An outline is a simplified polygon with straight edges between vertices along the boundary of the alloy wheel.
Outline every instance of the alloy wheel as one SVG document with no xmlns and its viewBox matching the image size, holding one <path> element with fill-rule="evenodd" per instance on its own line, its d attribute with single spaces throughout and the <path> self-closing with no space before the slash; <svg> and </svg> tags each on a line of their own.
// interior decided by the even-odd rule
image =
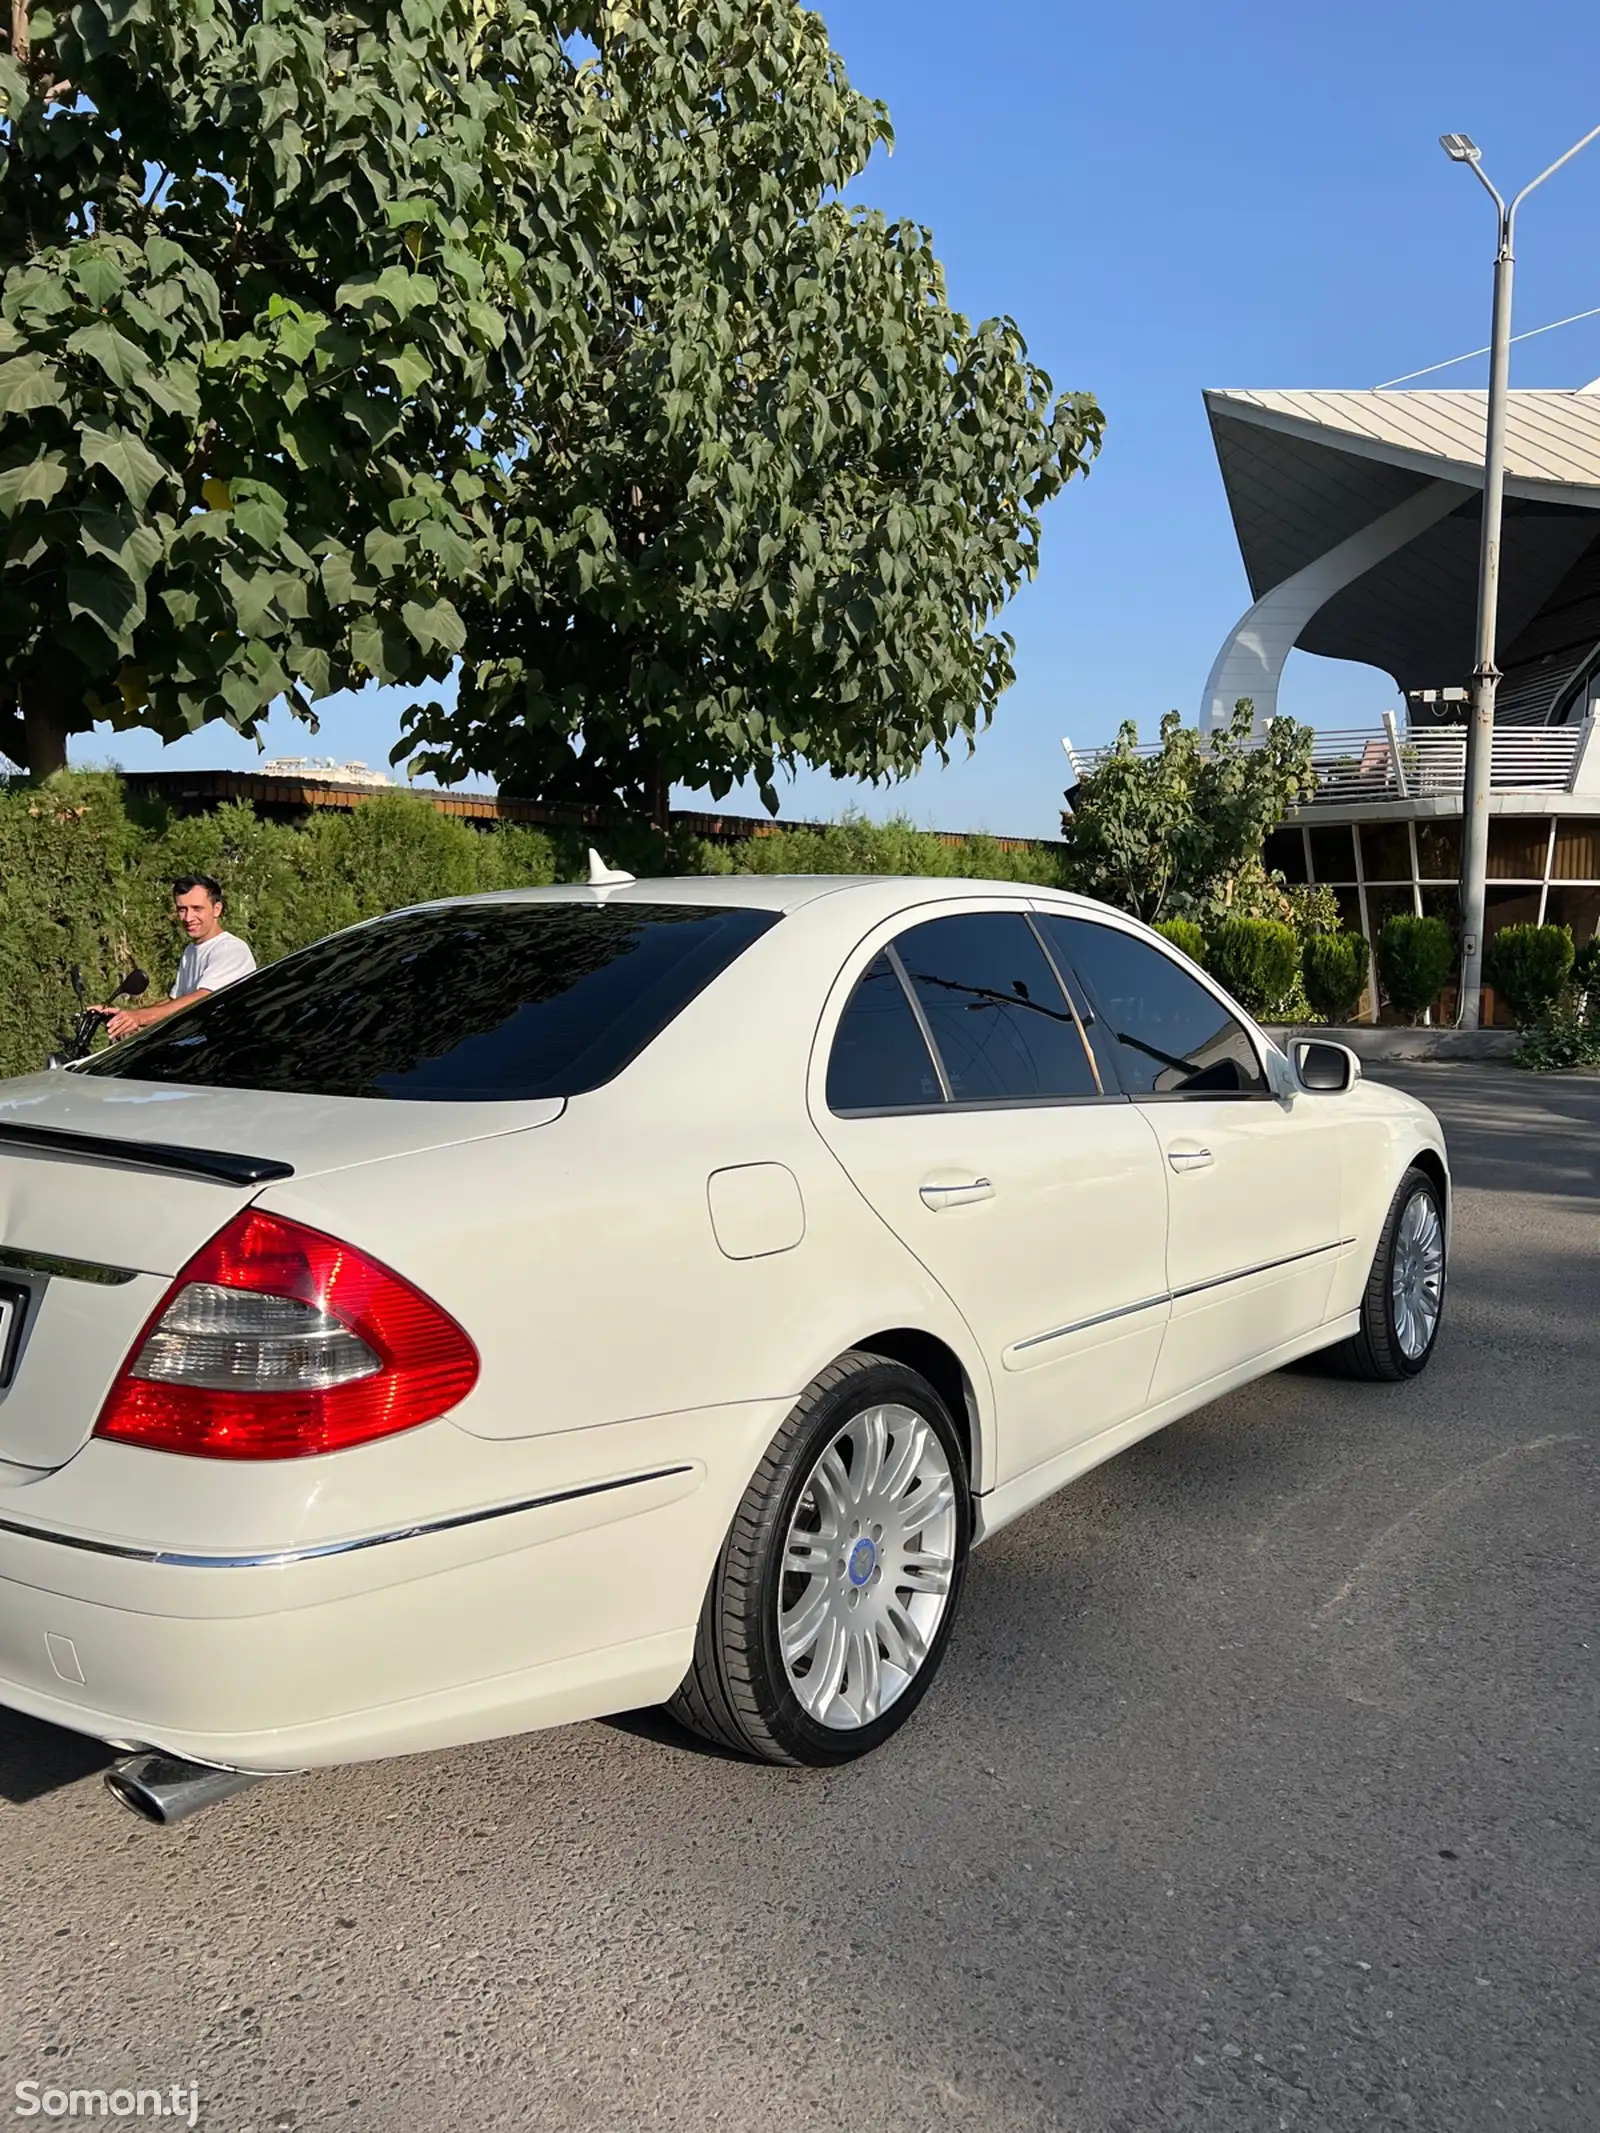
<svg viewBox="0 0 1600 2133">
<path fill-rule="evenodd" d="M 832 1730 L 852 1730 L 874 1723 L 903 1694 L 925 1661 L 946 1610 L 954 1581 L 958 1526 L 955 1478 L 939 1436 L 924 1417 L 903 1404 L 866 1406 L 846 1422 L 818 1457 L 801 1491 L 786 1535 L 778 1597 L 778 1636 L 788 1683 L 812 1720 Z"/>
<path fill-rule="evenodd" d="M 1396 1234 L 1390 1280 L 1390 1290 L 1396 1339 L 1408 1360 L 1415 1362 L 1426 1354 L 1434 1338 L 1442 1306 L 1444 1270 L 1443 1227 L 1433 1195 L 1422 1188 L 1407 1202 Z"/>
</svg>

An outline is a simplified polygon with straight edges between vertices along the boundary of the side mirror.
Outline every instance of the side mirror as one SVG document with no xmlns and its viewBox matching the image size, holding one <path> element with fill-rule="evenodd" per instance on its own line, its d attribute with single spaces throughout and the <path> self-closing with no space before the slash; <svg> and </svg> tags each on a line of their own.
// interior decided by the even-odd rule
<svg viewBox="0 0 1600 2133">
<path fill-rule="evenodd" d="M 1351 1088 L 1360 1077 L 1360 1062 L 1356 1055 L 1343 1045 L 1319 1040 L 1304 1040 L 1293 1044 L 1292 1056 L 1300 1085 L 1307 1091 L 1322 1093 L 1339 1093 Z"/>
</svg>

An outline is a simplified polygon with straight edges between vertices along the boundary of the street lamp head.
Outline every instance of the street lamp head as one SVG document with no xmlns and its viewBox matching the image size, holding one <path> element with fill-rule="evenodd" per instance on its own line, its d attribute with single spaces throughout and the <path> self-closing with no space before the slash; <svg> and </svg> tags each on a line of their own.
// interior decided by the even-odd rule
<svg viewBox="0 0 1600 2133">
<path fill-rule="evenodd" d="M 1481 151 L 1469 136 L 1462 133 L 1448 133 L 1440 136 L 1440 144 L 1451 159 L 1458 162 L 1477 163 L 1481 158 Z"/>
</svg>

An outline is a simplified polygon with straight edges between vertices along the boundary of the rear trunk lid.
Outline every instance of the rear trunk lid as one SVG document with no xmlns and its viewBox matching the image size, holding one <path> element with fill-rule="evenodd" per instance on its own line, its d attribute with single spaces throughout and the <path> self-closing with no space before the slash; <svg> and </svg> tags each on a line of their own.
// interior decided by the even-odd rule
<svg viewBox="0 0 1600 2133">
<path fill-rule="evenodd" d="M 395 1102 L 199 1087 L 54 1073 L 0 1083 L 0 1308 L 10 1330 L 0 1362 L 0 1459 L 35 1469 L 63 1464 L 87 1440 L 110 1383 L 174 1275 L 229 1218 L 269 1185 L 292 1174 L 297 1180 L 421 1151 L 536 1128 L 561 1115 L 562 1099 L 475 1103 Z"/>
</svg>

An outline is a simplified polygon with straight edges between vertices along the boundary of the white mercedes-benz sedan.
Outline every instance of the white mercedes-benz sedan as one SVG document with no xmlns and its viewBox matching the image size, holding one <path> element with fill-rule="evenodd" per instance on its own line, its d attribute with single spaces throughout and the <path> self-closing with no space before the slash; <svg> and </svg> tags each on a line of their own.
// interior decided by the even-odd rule
<svg viewBox="0 0 1600 2133">
<path fill-rule="evenodd" d="M 256 1775 L 411 1752 L 660 1703 L 714 1742 L 775 1762 L 831 1764 L 873 1749 L 908 1718 L 941 1663 L 972 1545 L 1090 1467 L 1226 1390 L 1321 1348 L 1367 1379 L 1405 1380 L 1428 1364 L 1443 1305 L 1450 1184 L 1435 1117 L 1326 1042 L 1279 1049 L 1201 970 L 1126 916 L 1070 895 L 961 880 L 743 877 L 632 882 L 626 878 L 409 908 L 325 939 L 73 1069 L 0 1083 L 0 1702 L 143 1755 L 123 1795 L 157 1817 Z"/>
</svg>

